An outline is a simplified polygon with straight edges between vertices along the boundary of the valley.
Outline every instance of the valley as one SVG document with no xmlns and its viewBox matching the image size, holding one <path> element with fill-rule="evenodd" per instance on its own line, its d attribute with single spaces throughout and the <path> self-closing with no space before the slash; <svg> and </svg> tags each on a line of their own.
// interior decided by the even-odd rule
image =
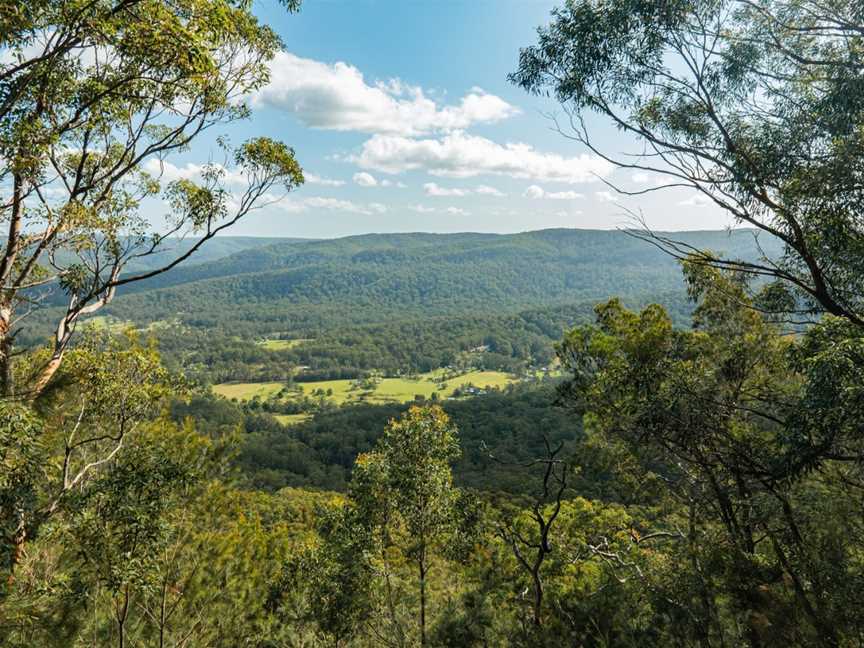
<svg viewBox="0 0 864 648">
<path fill-rule="evenodd" d="M 192 417 L 203 432 L 219 435 L 241 428 L 240 478 L 261 489 L 296 486 L 344 489 L 353 459 L 376 438 L 384 422 L 413 404 L 439 403 L 459 418 L 470 409 L 486 412 L 478 440 L 508 456 L 528 458 L 538 433 L 532 419 L 542 402 L 551 416 L 556 386 L 563 378 L 554 347 L 572 327 L 594 321 L 594 306 L 614 293 L 632 308 L 660 302 L 678 325 L 687 327 L 691 311 L 678 263 L 651 245 L 625 232 L 561 229 L 506 235 L 469 234 L 376 234 L 329 240 L 218 240 L 201 259 L 139 284 L 120 296 L 83 330 L 117 335 L 129 330 L 156 345 L 166 366 L 197 385 L 192 405 L 176 405 L 175 418 Z M 685 232 L 674 234 L 689 244 L 751 260 L 772 243 L 757 241 L 749 230 L 726 232 Z M 480 489 L 519 491 L 521 477 L 503 479 L 483 452 L 461 466 L 456 478 Z M 560 418 L 554 423 L 556 437 L 574 442 L 582 431 Z M 362 443 L 344 432 L 346 425 L 366 429 Z M 485 409 L 484 403 L 495 403 L 506 419 Z M 337 448 L 321 452 L 325 438 Z"/>
<path fill-rule="evenodd" d="M 0 646 L 6 648 L 854 648 L 864 646 L 864 9 L 863 0 L 494 0 L 334 2 L 215 0 L 3 0 L 0 19 Z"/>
</svg>

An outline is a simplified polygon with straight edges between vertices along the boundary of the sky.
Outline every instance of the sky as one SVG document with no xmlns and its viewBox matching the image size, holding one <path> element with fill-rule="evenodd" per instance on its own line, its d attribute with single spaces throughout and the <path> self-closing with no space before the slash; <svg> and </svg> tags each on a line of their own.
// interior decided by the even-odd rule
<svg viewBox="0 0 864 648">
<path fill-rule="evenodd" d="M 305 0 L 300 14 L 288 14 L 277 2 L 257 0 L 253 11 L 282 37 L 285 47 L 271 63 L 271 83 L 250 98 L 251 118 L 223 129 L 233 142 L 260 135 L 277 138 L 293 147 L 306 175 L 306 185 L 230 228 L 233 235 L 317 237 L 326 238 L 373 232 L 515 232 L 555 227 L 611 229 L 629 224 L 628 210 L 640 212 L 651 227 L 663 230 L 720 229 L 730 224 L 728 218 L 687 189 L 666 190 L 635 198 L 617 195 L 603 180 L 630 189 L 643 189 L 663 179 L 614 169 L 578 143 L 555 131 L 550 116 L 562 110 L 552 99 L 531 96 L 508 82 L 506 76 L 517 68 L 519 48 L 534 43 L 537 27 L 549 22 L 553 0 Z M 165 167 L 165 180 L 190 176 L 213 155 L 211 140 L 203 141 Z M 587 119 L 592 138 L 613 153 L 639 148 L 597 118 Z"/>
</svg>

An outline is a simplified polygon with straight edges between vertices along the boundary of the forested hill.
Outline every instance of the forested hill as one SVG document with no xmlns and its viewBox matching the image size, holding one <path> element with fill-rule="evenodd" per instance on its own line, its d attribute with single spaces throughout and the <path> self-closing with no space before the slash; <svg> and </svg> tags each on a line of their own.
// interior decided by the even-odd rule
<svg viewBox="0 0 864 648">
<path fill-rule="evenodd" d="M 156 278 L 119 297 L 110 310 L 115 316 L 138 321 L 177 318 L 197 326 L 211 327 L 232 326 L 238 331 L 267 334 L 288 331 L 314 331 L 342 324 L 359 324 L 423 316 L 512 311 L 522 308 L 605 299 L 613 295 L 642 300 L 681 291 L 680 270 L 673 259 L 646 242 L 619 231 L 555 229 L 508 235 L 482 234 L 374 234 L 330 240 L 281 242 L 247 249 L 210 262 L 184 267 Z M 747 259 L 758 257 L 758 247 L 751 231 L 689 232 L 672 235 L 689 245 Z M 761 247 L 771 252 L 778 248 L 762 238 Z"/>
</svg>

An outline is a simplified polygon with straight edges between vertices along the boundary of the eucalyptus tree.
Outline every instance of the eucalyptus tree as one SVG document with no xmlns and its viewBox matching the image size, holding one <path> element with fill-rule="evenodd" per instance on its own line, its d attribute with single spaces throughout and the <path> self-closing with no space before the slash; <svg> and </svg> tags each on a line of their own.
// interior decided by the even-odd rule
<svg viewBox="0 0 864 648">
<path fill-rule="evenodd" d="M 290 607 L 290 592 L 302 591 L 304 600 L 293 617 L 311 622 L 338 645 L 358 639 L 398 646 L 428 645 L 429 576 L 435 557 L 449 557 L 470 550 L 472 507 L 460 502 L 460 491 L 453 485 L 450 464 L 459 454 L 456 428 L 439 406 L 412 407 L 398 419 L 390 421 L 374 449 L 357 457 L 346 499 L 319 517 L 320 546 L 287 563 L 281 580 L 274 589 L 275 606 L 285 611 Z M 399 586 L 407 570 L 416 587 L 420 603 L 414 608 L 409 587 Z M 405 619 L 407 610 L 416 620 L 416 632 Z"/>
<path fill-rule="evenodd" d="M 59 369 L 79 321 L 108 304 L 120 287 L 164 272 L 181 263 L 212 238 L 276 195 L 301 185 L 304 177 L 291 148 L 267 138 L 255 138 L 235 147 L 220 137 L 223 158 L 203 165 L 197 180 L 187 178 L 159 184 L 170 155 L 187 149 L 194 140 L 216 128 L 249 115 L 246 98 L 268 81 L 268 63 L 281 45 L 278 36 L 255 17 L 247 0 L 12 0 L 0 9 L 0 225 L 6 232 L 0 252 L 0 395 L 36 399 Z M 26 376 L 14 371 L 14 338 L 24 319 L 43 304 L 48 292 L 59 293 L 60 313 L 54 317 L 52 353 Z M 141 214 L 145 204 L 165 211 L 155 225 Z M 172 251 L 176 239 L 190 236 L 192 243 Z M 282 0 L 288 11 L 298 10 L 300 0 Z"/>
<path fill-rule="evenodd" d="M 443 543 L 453 535 L 457 518 L 455 508 L 460 494 L 453 484 L 450 463 L 459 456 L 459 447 L 456 429 L 442 409 L 436 406 L 410 408 L 400 419 L 391 421 L 372 452 L 358 457 L 352 484 L 352 495 L 361 509 L 367 508 L 378 513 L 373 517 L 380 522 L 384 543 L 400 544 L 408 559 L 415 566 L 419 595 L 418 626 L 420 646 L 427 645 L 428 578 L 434 549 L 443 549 Z"/>
<path fill-rule="evenodd" d="M 555 96 L 566 109 L 560 132 L 584 144 L 620 169 L 657 174 L 660 186 L 644 188 L 612 184 L 624 194 L 638 195 L 679 186 L 690 188 L 740 222 L 781 241 L 786 249 L 782 258 L 745 261 L 694 250 L 664 235 L 648 233 L 650 240 L 680 257 L 692 253 L 698 262 L 777 280 L 762 308 L 801 319 L 827 312 L 864 327 L 864 239 L 862 173 L 864 158 L 864 8 L 859 0 L 607 0 L 569 0 L 553 13 L 551 24 L 539 30 L 537 44 L 522 50 L 518 69 L 510 79 L 530 92 Z M 592 135 L 585 118 L 593 112 L 639 143 L 625 155 L 612 152 Z"/>
<path fill-rule="evenodd" d="M 860 551 L 862 449 L 860 430 L 864 428 L 860 383 L 864 372 L 861 337 L 848 336 L 851 323 L 831 316 L 798 339 L 782 334 L 749 305 L 743 278 L 695 263 L 684 268 L 695 301 L 694 330 L 676 330 L 663 309 L 655 304 L 633 314 L 615 300 L 597 307 L 597 326 L 582 326 L 568 333 L 558 351 L 570 378 L 562 387 L 562 400 L 583 416 L 589 437 L 630 458 L 625 470 L 645 473 L 665 485 L 666 507 L 679 513 L 642 537 L 651 536 L 687 575 L 664 597 L 682 612 L 679 632 L 703 646 L 743 643 L 752 646 L 798 645 L 829 646 L 852 645 L 860 632 L 860 607 L 842 602 L 855 599 L 864 581 L 858 555 Z"/>
<path fill-rule="evenodd" d="M 0 604 L 15 585 L 16 570 L 25 557 L 27 544 L 36 538 L 42 525 L 56 514 L 69 510 L 72 501 L 93 486 L 98 488 L 100 474 L 122 458 L 123 453 L 138 444 L 137 437 L 159 414 L 169 394 L 182 395 L 182 386 L 162 367 L 155 349 L 142 347 L 133 340 L 116 339 L 109 341 L 88 337 L 70 353 L 51 386 L 40 399 L 38 409 L 16 401 L 0 401 L 0 466 L 4 475 L 0 480 L 0 531 L 3 543 L 0 549 L 0 563 L 6 578 L 0 589 Z M 27 357 L 31 365 L 40 365 L 46 352 Z"/>
</svg>

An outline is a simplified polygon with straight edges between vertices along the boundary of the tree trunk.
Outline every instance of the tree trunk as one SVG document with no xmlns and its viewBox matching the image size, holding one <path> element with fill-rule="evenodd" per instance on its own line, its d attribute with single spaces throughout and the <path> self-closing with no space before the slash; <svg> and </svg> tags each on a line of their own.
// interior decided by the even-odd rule
<svg viewBox="0 0 864 648">
<path fill-rule="evenodd" d="M 425 550 L 421 552 L 421 558 L 418 560 L 419 572 L 420 606 L 420 624 L 421 646 L 424 647 L 427 645 L 426 632 L 426 575 Z"/>
<path fill-rule="evenodd" d="M 127 619 L 129 606 L 129 586 L 126 584 L 123 591 L 123 599 L 122 603 L 117 605 L 115 611 L 118 630 L 118 648 L 125 648 L 125 624 Z"/>
<path fill-rule="evenodd" d="M 166 604 L 168 584 L 167 577 L 163 581 L 160 605 L 159 634 L 159 648 L 164 648 L 165 643 L 164 639 L 166 619 Z"/>
<path fill-rule="evenodd" d="M 10 308 L 6 307 L 0 307 L 0 397 L 8 397 L 14 395 L 12 380 L 12 355 L 13 345 L 11 335 L 11 323 L 12 313 Z"/>
<path fill-rule="evenodd" d="M 61 365 L 63 358 L 63 351 L 58 351 L 53 354 L 51 358 L 41 371 L 30 391 L 30 396 L 31 400 L 35 400 L 42 392 Z"/>
<path fill-rule="evenodd" d="M 543 593 L 542 582 L 539 573 L 539 565 L 536 565 L 534 570 L 532 570 L 532 577 L 534 593 L 533 610 L 533 623 L 536 627 L 540 627 L 542 624 L 542 607 Z"/>
<path fill-rule="evenodd" d="M 20 529 L 16 531 L 11 540 L 12 547 L 9 571 L 7 578 L 7 588 L 11 588 L 14 585 L 16 576 L 16 568 L 23 561 L 25 550 L 25 545 L 27 534 L 22 520 Z"/>
</svg>

